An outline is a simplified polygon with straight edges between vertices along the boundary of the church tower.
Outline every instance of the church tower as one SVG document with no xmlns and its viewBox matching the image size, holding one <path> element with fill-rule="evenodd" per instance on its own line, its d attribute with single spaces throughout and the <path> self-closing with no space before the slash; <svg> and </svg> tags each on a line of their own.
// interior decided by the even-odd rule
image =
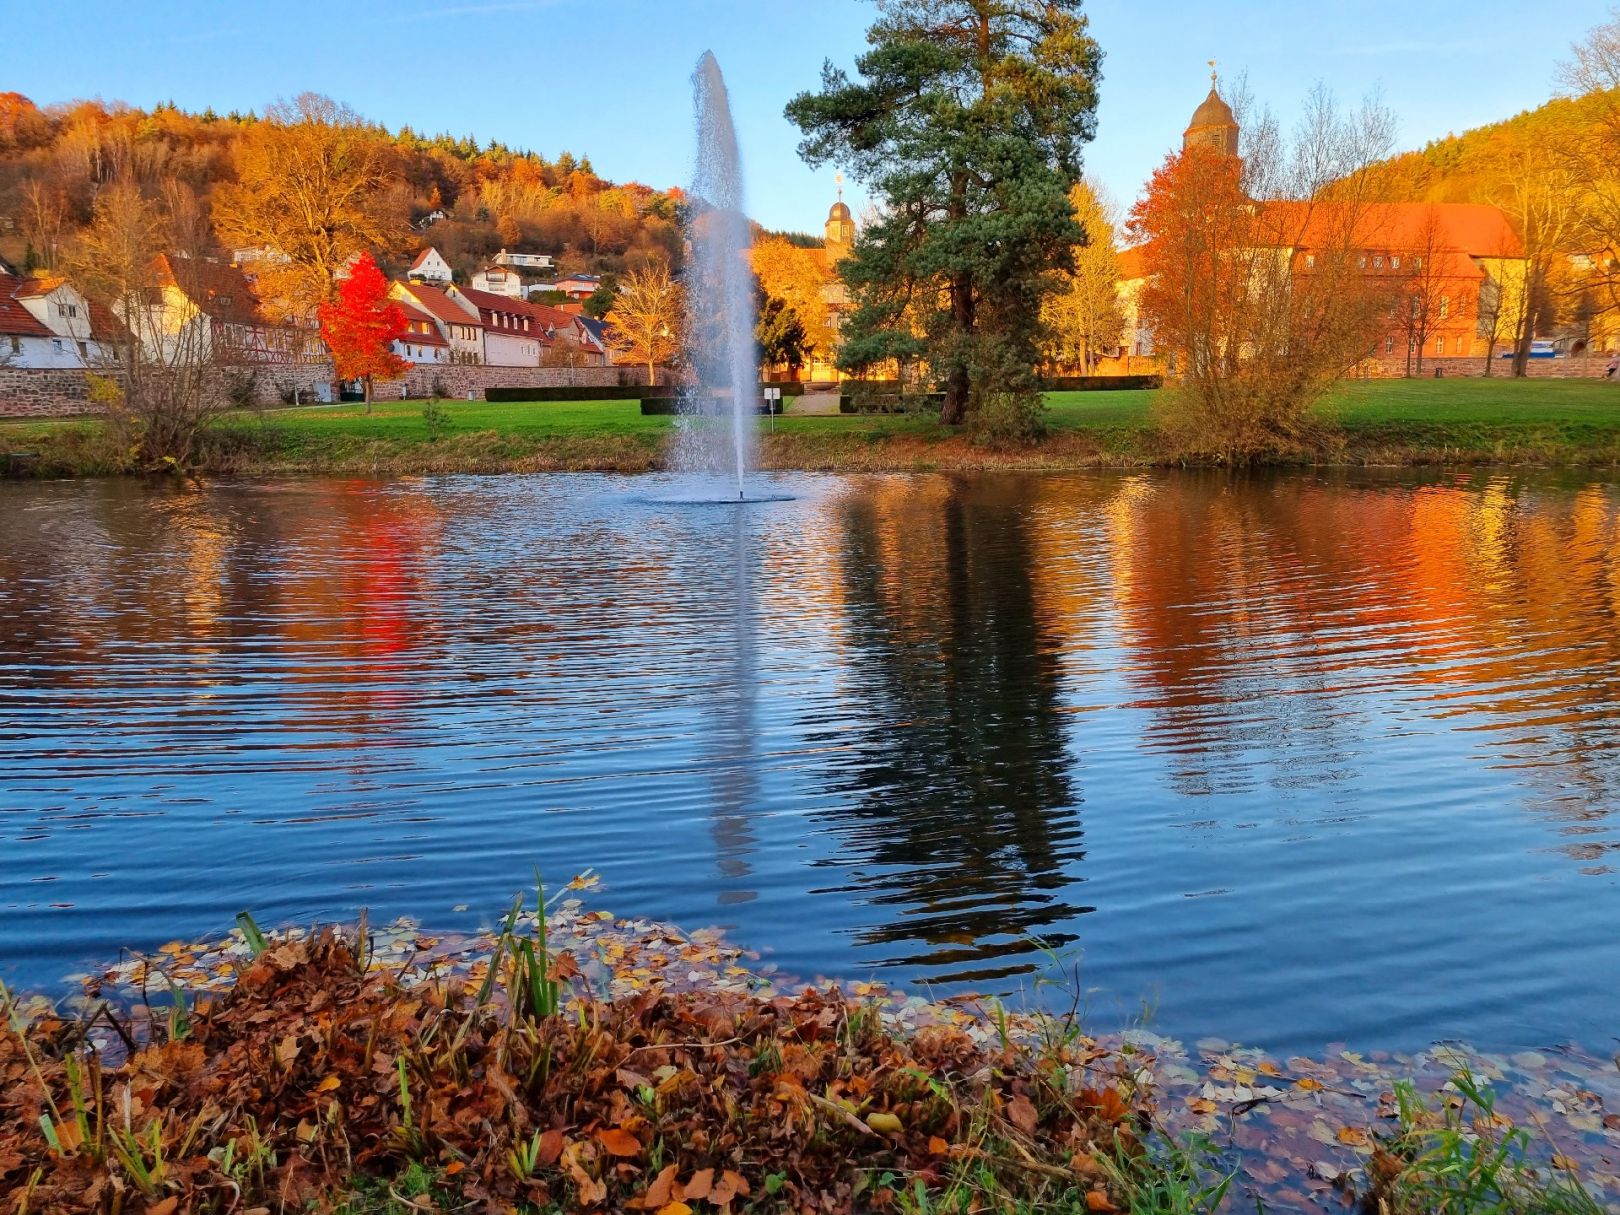
<svg viewBox="0 0 1620 1215">
<path fill-rule="evenodd" d="M 1184 134 L 1184 151 L 1199 146 L 1214 148 L 1230 156 L 1237 156 L 1239 149 L 1239 127 L 1232 110 L 1218 93 L 1218 80 L 1212 60 L 1211 88 L 1207 97 L 1194 113 L 1190 123 Z"/>
<path fill-rule="evenodd" d="M 838 199 L 829 212 L 825 227 L 825 241 L 830 263 L 834 264 L 849 253 L 855 238 L 855 226 L 850 209 L 842 200 L 842 173 L 837 175 Z"/>
</svg>

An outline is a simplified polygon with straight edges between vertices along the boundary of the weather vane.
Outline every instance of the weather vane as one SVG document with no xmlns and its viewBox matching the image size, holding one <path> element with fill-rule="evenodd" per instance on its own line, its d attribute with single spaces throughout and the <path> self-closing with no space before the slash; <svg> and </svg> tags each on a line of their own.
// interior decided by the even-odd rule
<svg viewBox="0 0 1620 1215">
<path fill-rule="evenodd" d="M 1218 85 L 1217 61 L 1213 59 L 1206 61 L 1211 68 L 1211 74 L 1212 88 Z"/>
<path fill-rule="evenodd" d="M 844 179 L 841 171 L 835 174 L 835 179 L 837 187 L 838 200 L 842 201 L 842 188 Z"/>
</svg>

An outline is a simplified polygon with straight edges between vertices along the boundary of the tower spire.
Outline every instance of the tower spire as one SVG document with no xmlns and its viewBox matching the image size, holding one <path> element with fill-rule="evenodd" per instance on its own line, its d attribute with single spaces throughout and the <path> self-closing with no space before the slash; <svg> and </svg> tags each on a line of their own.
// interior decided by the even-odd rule
<svg viewBox="0 0 1620 1215">
<path fill-rule="evenodd" d="M 1218 85 L 1217 61 L 1212 59 L 1206 62 L 1211 69 L 1211 76 L 1212 88 L 1216 88 Z"/>
<path fill-rule="evenodd" d="M 835 173 L 835 180 L 837 188 L 837 195 L 838 201 L 842 202 L 843 175 L 841 171 Z"/>
</svg>

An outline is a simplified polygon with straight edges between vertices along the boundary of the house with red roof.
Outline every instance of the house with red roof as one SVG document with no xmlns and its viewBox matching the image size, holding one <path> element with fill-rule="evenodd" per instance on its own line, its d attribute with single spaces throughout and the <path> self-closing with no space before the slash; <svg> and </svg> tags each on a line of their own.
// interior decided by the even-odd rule
<svg viewBox="0 0 1620 1215">
<path fill-rule="evenodd" d="M 19 368 L 79 368 L 101 366 L 113 361 L 121 344 L 129 340 L 128 330 L 105 308 L 92 302 L 61 276 L 24 277 L 0 271 L 0 366 Z"/>
<path fill-rule="evenodd" d="M 162 254 L 155 261 L 157 286 L 141 317 L 126 320 L 145 346 L 165 361 L 207 358 L 234 363 L 311 363 L 323 361 L 324 353 L 316 325 L 275 321 L 265 314 L 251 280 L 240 266 L 208 259 Z"/>
<path fill-rule="evenodd" d="M 447 344 L 447 362 L 461 364 L 482 364 L 486 362 L 485 329 L 478 309 L 460 297 L 458 290 L 419 282 L 393 282 L 390 286 L 390 298 L 419 312 L 429 318 Z"/>
<path fill-rule="evenodd" d="M 451 294 L 476 309 L 484 328 L 485 364 L 495 366 L 538 367 L 547 338 L 532 305 L 526 301 L 469 287 L 451 289 Z"/>
<path fill-rule="evenodd" d="M 442 332 L 438 323 L 430 314 L 413 304 L 395 300 L 406 316 L 407 331 L 390 345 L 396 355 L 412 363 L 422 365 L 450 363 L 450 342 Z"/>
<path fill-rule="evenodd" d="M 411 264 L 406 275 L 407 279 L 443 286 L 451 283 L 454 278 L 453 270 L 436 248 L 432 246 L 422 249 Z"/>
</svg>

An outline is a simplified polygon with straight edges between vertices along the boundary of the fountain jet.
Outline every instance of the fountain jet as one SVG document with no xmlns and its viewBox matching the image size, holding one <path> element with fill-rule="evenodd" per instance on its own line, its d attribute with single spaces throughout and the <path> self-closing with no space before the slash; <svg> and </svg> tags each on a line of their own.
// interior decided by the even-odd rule
<svg viewBox="0 0 1620 1215">
<path fill-rule="evenodd" d="M 687 302 L 686 345 L 695 382 L 687 385 L 675 460 L 683 470 L 723 475 L 734 472 L 738 499 L 746 497 L 746 478 L 753 456 L 758 359 L 754 338 L 754 303 L 746 254 L 751 242 L 745 213 L 740 158 L 724 79 L 712 51 L 704 53 L 693 74 L 697 145 L 690 201 L 690 251 L 686 274 Z"/>
</svg>

